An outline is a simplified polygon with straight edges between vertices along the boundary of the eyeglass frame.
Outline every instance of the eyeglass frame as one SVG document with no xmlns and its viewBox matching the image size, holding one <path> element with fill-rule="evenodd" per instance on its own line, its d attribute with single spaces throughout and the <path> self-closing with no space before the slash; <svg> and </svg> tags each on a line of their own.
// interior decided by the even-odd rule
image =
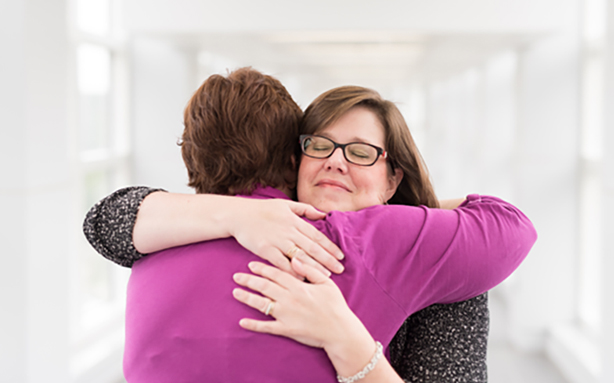
<svg viewBox="0 0 614 383">
<path fill-rule="evenodd" d="M 326 159 L 332 156 L 337 148 L 341 148 L 344 157 L 347 162 L 359 166 L 373 166 L 378 160 L 381 155 L 386 160 L 389 154 L 382 148 L 372 144 L 361 142 L 352 142 L 344 144 L 340 144 L 327 137 L 322 136 L 318 135 L 308 134 L 304 134 L 299 136 L 299 143 L 301 148 L 301 152 L 308 157 L 312 158 L 321 159 Z M 353 144 L 360 144 L 369 146 L 376 149 L 377 155 L 374 160 L 371 164 L 361 164 L 351 161 L 347 156 L 345 148 Z M 329 141 L 333 144 L 333 148 L 331 152 L 327 155 L 323 157 L 317 157 L 310 155 L 305 152 L 304 141 L 312 137 L 316 137 L 325 139 Z"/>
</svg>

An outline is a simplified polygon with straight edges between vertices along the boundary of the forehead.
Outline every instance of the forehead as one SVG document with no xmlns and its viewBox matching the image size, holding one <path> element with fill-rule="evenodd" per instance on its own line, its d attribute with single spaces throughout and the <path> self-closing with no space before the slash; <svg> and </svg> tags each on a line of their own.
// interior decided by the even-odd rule
<svg viewBox="0 0 614 383">
<path fill-rule="evenodd" d="M 384 128 L 376 113 L 365 107 L 354 107 L 344 114 L 334 122 L 323 129 L 317 132 L 317 134 L 330 138 L 340 143 L 353 142 L 364 142 L 374 144 L 378 146 L 383 146 L 385 138 Z"/>
</svg>

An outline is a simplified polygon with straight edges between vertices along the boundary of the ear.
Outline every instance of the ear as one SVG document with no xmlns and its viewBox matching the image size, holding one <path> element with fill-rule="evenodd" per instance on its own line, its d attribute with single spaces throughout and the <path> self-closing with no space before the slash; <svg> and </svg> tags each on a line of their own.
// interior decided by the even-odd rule
<svg viewBox="0 0 614 383">
<path fill-rule="evenodd" d="M 394 173 L 389 175 L 388 179 L 388 183 L 385 195 L 385 202 L 391 199 L 394 194 L 395 194 L 398 187 L 404 176 L 403 171 L 398 168 L 393 170 Z"/>
<path fill-rule="evenodd" d="M 296 188 L 297 184 L 297 175 L 298 177 L 296 166 L 296 159 L 294 155 L 292 155 L 290 159 L 291 160 L 292 168 L 286 170 L 285 178 L 287 186 L 287 187 L 293 190 Z"/>
<path fill-rule="evenodd" d="M 296 157 L 293 153 L 293 155 L 291 155 L 291 160 L 292 166 L 295 171 L 297 171 Z"/>
</svg>

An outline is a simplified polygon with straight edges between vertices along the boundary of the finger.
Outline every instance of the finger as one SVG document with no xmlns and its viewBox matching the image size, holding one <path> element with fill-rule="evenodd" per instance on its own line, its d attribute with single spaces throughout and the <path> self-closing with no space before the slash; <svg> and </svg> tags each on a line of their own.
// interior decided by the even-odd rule
<svg viewBox="0 0 614 383">
<path fill-rule="evenodd" d="M 312 239 L 301 233 L 295 237 L 296 245 L 308 256 L 327 269 L 335 273 L 340 274 L 344 269 L 343 265 L 321 246 Z"/>
<path fill-rule="evenodd" d="M 331 240 L 310 224 L 300 219 L 297 223 L 300 232 L 318 244 L 323 250 L 339 260 L 344 258 L 343 252 L 339 249 L 337 245 L 331 241 Z M 297 207 L 298 206 L 310 208 L 317 212 L 317 210 L 310 205 L 298 203 L 294 203 L 293 205 L 290 205 L 292 211 L 299 216 L 303 216 L 301 208 Z M 308 216 L 304 215 L 309 219 L 313 219 Z"/>
<path fill-rule="evenodd" d="M 246 287 L 263 295 L 275 301 L 280 300 L 283 296 L 285 289 L 278 284 L 268 279 L 254 275 L 245 273 L 235 273 L 233 276 L 233 280 L 240 286 Z M 297 282 L 300 282 L 289 274 L 272 267 L 266 266 L 281 273 L 283 273 L 289 278 Z"/>
<path fill-rule="evenodd" d="M 262 333 L 267 333 L 277 335 L 284 335 L 284 333 L 280 323 L 277 321 L 263 321 L 246 318 L 240 320 L 239 324 L 241 327 L 251 331 Z"/>
<path fill-rule="evenodd" d="M 273 247 L 268 247 L 262 250 L 259 256 L 267 261 L 279 269 L 291 274 L 296 278 L 302 280 L 303 278 L 297 274 L 292 268 L 290 264 L 290 260 L 279 250 Z"/>
<path fill-rule="evenodd" d="M 299 202 L 295 202 L 289 205 L 292 212 L 299 216 L 303 216 L 311 220 L 317 220 L 322 219 L 326 217 L 326 213 L 320 211 L 315 208 L 311 205 Z"/>
<path fill-rule="evenodd" d="M 300 233 L 304 235 L 320 247 L 327 253 L 331 255 L 335 258 L 339 260 L 345 258 L 343 253 L 334 242 L 331 241 L 327 236 L 322 233 L 312 225 L 305 221 L 301 220 L 302 221 L 296 225 Z"/>
<path fill-rule="evenodd" d="M 294 238 L 296 245 L 300 248 L 309 256 L 326 268 L 331 271 L 338 274 L 342 273 L 344 269 L 343 265 L 324 247 L 329 243 L 336 247 L 329 239 L 312 226 L 306 222 L 302 223 L 308 227 L 298 227 L 299 233 Z"/>
<path fill-rule="evenodd" d="M 271 299 L 263 297 L 259 295 L 243 290 L 244 289 L 235 288 L 232 292 L 234 298 L 238 301 L 246 305 L 259 311 L 264 313 L 268 305 L 271 301 Z"/>
<path fill-rule="evenodd" d="M 301 250 L 298 250 L 293 258 L 296 258 L 303 263 L 307 264 L 314 268 L 320 272 L 326 277 L 330 277 L 331 273 L 331 272 L 322 265 L 319 263 L 314 259 Z M 295 273 L 294 268 L 293 271 Z M 303 277 L 301 276 L 299 275 L 299 277 Z"/>
<path fill-rule="evenodd" d="M 318 270 L 310 265 L 306 264 L 302 262 L 298 259 L 294 258 L 291 262 L 294 269 L 298 274 L 303 276 L 312 283 L 317 284 L 325 283 L 328 281 L 332 281 Z"/>
<path fill-rule="evenodd" d="M 303 283 L 289 273 L 283 271 L 260 262 L 253 261 L 248 264 L 249 269 L 255 274 L 264 277 L 259 279 L 269 280 L 268 281 L 270 284 L 278 287 L 278 288 L 287 290 L 298 283 Z M 254 278 L 260 278 L 253 275 L 250 275 Z"/>
</svg>

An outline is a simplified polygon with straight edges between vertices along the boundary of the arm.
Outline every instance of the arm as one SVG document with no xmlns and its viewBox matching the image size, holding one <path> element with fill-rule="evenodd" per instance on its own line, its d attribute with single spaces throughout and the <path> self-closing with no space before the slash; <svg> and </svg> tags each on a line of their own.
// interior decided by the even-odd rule
<svg viewBox="0 0 614 383">
<path fill-rule="evenodd" d="M 234 297 L 241 302 L 263 312 L 272 300 L 275 304 L 269 314 L 274 317 L 275 321 L 261 321 L 250 319 L 242 319 L 240 325 L 248 330 L 285 336 L 312 347 L 323 348 L 339 375 L 345 377 L 351 377 L 360 371 L 371 362 L 376 350 L 375 342 L 365 327 L 349 308 L 341 292 L 332 280 L 325 277 L 312 267 L 293 258 L 292 265 L 298 274 L 307 278 L 311 283 L 299 281 L 282 271 L 257 262 L 250 263 L 249 267 L 256 275 L 237 273 L 234 278 L 239 285 L 247 287 L 265 296 L 258 295 L 238 288 L 233 291 Z M 365 383 L 386 382 L 403 382 L 385 358 L 381 357 L 370 371 L 360 381 Z"/>
<path fill-rule="evenodd" d="M 92 244 L 92 237 L 106 244 L 103 249 L 95 247 L 104 256 L 118 263 L 128 266 L 147 253 L 196 242 L 234 236 L 241 245 L 280 268 L 291 272 L 289 261 L 285 255 L 295 246 L 305 251 L 298 251 L 296 256 L 313 265 L 328 275 L 326 268 L 339 274 L 344 269 L 337 260 L 343 257 L 341 251 L 326 237 L 298 216 L 304 216 L 311 219 L 320 219 L 326 216 L 309 205 L 286 200 L 261 200 L 209 194 L 197 194 L 157 193 L 150 189 L 148 194 L 137 201 L 134 195 L 126 193 L 122 189 L 101 201 L 88 213 L 88 217 L 100 215 L 96 211 L 104 210 L 117 219 L 113 220 L 99 220 L 98 225 L 88 224 L 90 218 L 86 218 L 86 235 Z M 116 235 L 112 223 L 118 220 L 124 222 L 121 235 Z M 129 243 L 129 246 L 118 246 L 117 240 Z M 125 236 L 131 231 L 134 245 Z"/>
<path fill-rule="evenodd" d="M 140 204 L 151 193 L 163 190 L 146 187 L 127 187 L 116 191 L 95 204 L 87 213 L 83 225 L 83 231 L 87 240 L 96 251 L 113 262 L 126 267 L 131 267 L 133 263 L 144 256 L 133 246 L 132 234 Z"/>
<path fill-rule="evenodd" d="M 409 382 L 435 382 L 444 377 L 449 381 L 487 383 L 487 349 L 489 329 L 489 320 L 488 297 L 486 293 L 477 297 L 461 302 L 449 304 L 434 304 L 410 316 L 394 337 L 389 346 L 391 364 L 400 376 Z"/>
<path fill-rule="evenodd" d="M 489 329 L 488 295 L 485 293 L 477 297 L 462 302 L 447 304 L 434 304 L 411 315 L 403 324 L 389 345 L 390 363 L 401 377 L 409 382 L 433 382 L 444 377 L 452 381 L 469 381 L 479 383 L 487 383 L 487 348 Z M 466 198 L 439 200 L 439 208 L 448 210 L 458 208 Z"/>
<path fill-rule="evenodd" d="M 451 210 L 404 206 L 389 206 L 357 212 L 362 216 L 349 219 L 340 215 L 338 226 L 348 227 L 341 235 L 352 236 L 361 247 L 360 251 L 372 274 L 401 307 L 405 307 L 409 314 L 435 303 L 448 303 L 466 300 L 481 294 L 505 280 L 524 260 L 536 239 L 536 232 L 530 220 L 516 207 L 495 197 L 471 195 L 458 208 Z M 379 254 L 387 254 L 384 262 Z"/>
<path fill-rule="evenodd" d="M 466 198 L 457 198 L 455 199 L 451 199 L 439 200 L 439 207 L 442 209 L 450 210 L 458 207 L 464 202 L 465 202 Z"/>
<path fill-rule="evenodd" d="M 429 382 L 436 381 L 442 377 L 454 381 L 469 381 L 479 383 L 487 383 L 487 350 L 489 327 L 488 293 L 461 302 L 446 304 L 434 304 L 411 315 L 401 327 L 389 345 L 391 364 L 400 376 L 410 382 Z M 438 201 L 441 209 L 455 209 L 464 202 L 465 198 Z"/>
</svg>

